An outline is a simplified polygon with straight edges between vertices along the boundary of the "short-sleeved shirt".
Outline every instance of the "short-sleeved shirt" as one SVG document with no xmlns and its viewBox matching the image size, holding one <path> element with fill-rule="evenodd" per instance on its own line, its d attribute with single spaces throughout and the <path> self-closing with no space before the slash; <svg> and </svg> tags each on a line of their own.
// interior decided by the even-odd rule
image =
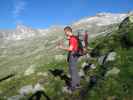
<svg viewBox="0 0 133 100">
<path fill-rule="evenodd" d="M 76 37 L 75 36 L 71 36 L 69 40 L 69 46 L 70 46 L 74 47 L 72 49 L 72 51 L 78 51 L 78 41 Z"/>
</svg>

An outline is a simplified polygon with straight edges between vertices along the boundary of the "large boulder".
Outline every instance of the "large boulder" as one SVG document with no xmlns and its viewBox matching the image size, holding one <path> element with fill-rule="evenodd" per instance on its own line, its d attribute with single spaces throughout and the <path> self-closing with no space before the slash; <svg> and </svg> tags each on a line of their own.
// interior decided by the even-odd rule
<svg viewBox="0 0 133 100">
<path fill-rule="evenodd" d="M 31 85 L 27 85 L 23 87 L 19 90 L 20 95 L 24 96 L 29 94 L 30 93 L 34 92 L 33 91 L 33 86 Z"/>
<path fill-rule="evenodd" d="M 116 67 L 113 67 L 111 70 L 107 71 L 106 75 L 104 76 L 109 76 L 112 75 L 110 76 L 114 75 L 118 75 L 120 71 L 121 70 Z"/>
<path fill-rule="evenodd" d="M 116 52 L 110 52 L 107 57 L 106 61 L 114 61 L 116 58 L 116 54 L 117 56 Z"/>
<path fill-rule="evenodd" d="M 27 85 L 22 87 L 19 91 L 19 93 L 21 96 L 25 96 L 31 93 L 36 93 L 38 91 L 44 91 L 44 89 L 42 85 L 43 84 L 37 83 L 35 86 L 31 85 Z"/>
</svg>

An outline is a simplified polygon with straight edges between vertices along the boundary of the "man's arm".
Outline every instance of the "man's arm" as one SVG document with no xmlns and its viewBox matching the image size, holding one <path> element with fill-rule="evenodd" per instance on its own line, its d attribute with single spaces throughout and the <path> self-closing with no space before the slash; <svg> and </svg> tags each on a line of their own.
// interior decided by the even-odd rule
<svg viewBox="0 0 133 100">
<path fill-rule="evenodd" d="M 72 51 L 73 47 L 71 44 L 69 48 L 68 48 L 61 45 L 60 44 L 59 48 L 67 51 Z"/>
</svg>

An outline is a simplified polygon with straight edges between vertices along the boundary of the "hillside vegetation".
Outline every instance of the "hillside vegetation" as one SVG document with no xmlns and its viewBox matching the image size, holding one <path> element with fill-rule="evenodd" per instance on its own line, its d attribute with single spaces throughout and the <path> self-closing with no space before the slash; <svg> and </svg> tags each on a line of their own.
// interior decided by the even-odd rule
<svg viewBox="0 0 133 100">
<path fill-rule="evenodd" d="M 26 72 L 15 75 L 12 75 L 11 78 L 4 80 L 0 82 L 0 99 L 3 100 L 27 100 L 37 91 L 43 91 L 46 95 L 41 97 L 41 100 L 48 100 L 47 96 L 52 100 L 133 100 L 133 66 L 133 15 L 130 15 L 130 16 L 124 19 L 120 24 L 118 30 L 114 30 L 113 32 L 109 33 L 104 36 L 99 36 L 89 44 L 89 46 L 94 49 L 88 51 L 88 55 L 84 55 L 86 56 L 80 58 L 78 63 L 78 67 L 79 69 L 84 71 L 85 75 L 82 76 L 81 83 L 81 89 L 79 89 L 73 93 L 71 94 L 64 92 L 63 88 L 64 88 L 65 84 L 64 80 L 62 80 L 58 77 L 56 77 L 50 73 L 49 69 L 60 69 L 64 70 L 64 73 L 67 74 L 68 69 L 67 64 L 65 60 L 66 55 L 67 54 L 63 53 L 64 56 L 60 56 L 55 59 L 51 58 L 51 62 L 46 64 L 42 64 L 39 66 L 33 67 L 35 66 L 30 66 L 28 70 Z M 86 68 L 86 70 L 83 70 L 83 69 L 85 64 L 87 64 L 91 65 Z"/>
</svg>

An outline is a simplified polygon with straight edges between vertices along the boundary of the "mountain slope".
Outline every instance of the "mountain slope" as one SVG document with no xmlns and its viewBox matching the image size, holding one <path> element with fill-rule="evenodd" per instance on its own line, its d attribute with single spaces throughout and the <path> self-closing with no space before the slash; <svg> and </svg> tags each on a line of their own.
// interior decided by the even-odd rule
<svg viewBox="0 0 133 100">
<path fill-rule="evenodd" d="M 132 100 L 133 90 L 132 80 L 133 72 L 132 68 L 133 56 L 132 49 L 133 40 L 132 42 L 133 37 L 132 32 L 133 34 L 133 17 L 131 16 L 125 19 L 118 27 L 118 31 L 116 29 L 112 32 L 103 36 L 101 35 L 97 37 L 90 42 L 90 46 L 95 49 L 90 51 L 90 55 L 87 59 L 85 58 L 87 62 L 85 62 L 84 57 L 80 59 L 79 68 L 82 69 L 80 64 L 85 63 L 91 64 L 94 66 L 87 69 L 86 72 L 85 78 L 82 79 L 81 83 L 82 89 L 76 92 L 72 95 L 63 92 L 62 89 L 65 85 L 64 81 L 57 77 L 55 77 L 47 70 L 56 68 L 59 69 L 63 69 L 67 74 L 67 65 L 63 57 L 67 55 L 66 54 L 55 48 L 57 43 L 60 39 L 57 34 L 61 34 L 63 33 L 58 33 L 58 30 L 54 30 L 54 32 L 46 35 L 45 36 L 41 36 L 19 40 L 8 41 L 4 41 L 4 43 L 1 47 L 1 66 L 5 67 L 1 67 L 1 77 L 3 77 L 10 73 L 15 72 L 19 73 L 13 77 L 4 81 L 0 82 L 0 98 L 3 100 L 9 98 L 9 100 L 16 100 L 10 98 L 18 98 L 16 97 L 22 98 L 25 100 L 30 97 L 33 92 L 31 88 L 36 86 L 40 82 L 42 86 L 47 95 L 53 100 L 92 100 L 104 100 L 102 99 L 109 100 Z M 28 94 L 22 97 L 22 94 L 23 86 L 27 86 Z M 60 55 L 58 54 L 63 53 Z M 55 58 L 56 55 L 56 60 Z"/>
<path fill-rule="evenodd" d="M 55 26 L 51 27 L 48 29 L 33 29 L 29 27 L 19 24 L 18 24 L 15 30 L 1 30 L 0 33 L 0 42 L 1 40 L 0 49 L 0 59 L 1 63 L 0 65 L 0 69 L 2 72 L 0 73 L 0 77 L 3 77 L 11 73 L 19 73 L 23 72 L 30 66 L 40 66 L 40 65 L 45 63 L 46 64 L 53 59 L 54 59 L 54 56 L 59 55 L 61 51 L 57 49 L 56 50 L 56 46 L 60 40 L 64 40 L 63 35 L 63 27 L 61 26 Z M 87 29 L 89 33 L 89 41 L 93 38 L 99 35 L 106 34 L 107 31 L 111 31 L 112 29 L 116 29 L 117 27 L 115 26 L 118 26 L 113 24 L 116 23 L 120 23 L 118 22 L 124 18 L 124 17 L 128 15 L 129 14 L 110 14 L 106 13 L 104 14 L 100 14 L 96 16 L 87 18 L 88 19 L 83 19 L 84 21 L 75 22 L 72 26 L 76 34 L 79 29 L 83 29 L 83 31 Z M 96 24 L 103 24 L 105 18 L 109 21 L 108 26 L 105 22 L 105 25 L 101 26 L 96 26 L 98 28 L 94 29 L 95 27 Z M 85 26 L 90 25 L 91 25 L 91 28 Z M 9 68 L 11 70 L 7 71 L 5 70 Z M 77 23 L 81 25 L 79 26 L 74 26 L 78 24 Z M 21 71 L 18 70 L 21 68 Z"/>
</svg>

